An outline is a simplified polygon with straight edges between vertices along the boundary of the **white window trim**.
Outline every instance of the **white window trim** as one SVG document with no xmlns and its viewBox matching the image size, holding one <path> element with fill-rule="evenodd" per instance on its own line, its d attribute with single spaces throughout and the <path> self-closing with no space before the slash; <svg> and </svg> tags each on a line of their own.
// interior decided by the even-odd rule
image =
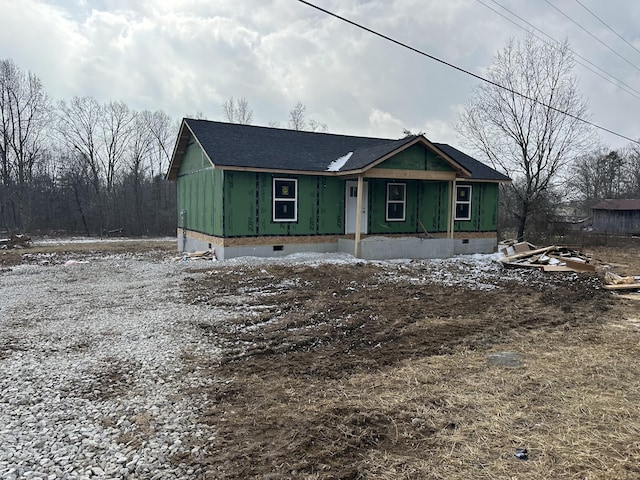
<svg viewBox="0 0 640 480">
<path fill-rule="evenodd" d="M 407 185 L 406 183 L 396 182 L 391 183 L 387 183 L 386 201 L 385 208 L 385 220 L 388 222 L 401 222 L 406 220 L 406 205 Z M 403 214 L 402 218 L 389 218 L 388 213 L 390 204 L 403 204 Z M 395 185 L 399 185 L 403 187 L 403 200 L 390 200 L 390 188 Z"/>
<path fill-rule="evenodd" d="M 471 210 L 472 186 L 470 185 L 456 185 L 456 195 L 455 210 L 456 214 L 455 219 L 457 221 L 467 221 L 471 220 L 472 208 Z M 458 209 L 458 205 L 469 205 L 468 212 L 469 212 L 467 217 L 460 217 L 457 215 Z M 468 189 L 468 199 L 470 200 L 464 201 L 458 201 L 458 189 Z"/>
<path fill-rule="evenodd" d="M 294 178 L 273 178 L 272 185 L 272 221 L 280 223 L 282 222 L 287 223 L 298 222 L 298 179 Z M 294 198 L 276 198 L 276 182 L 278 181 L 294 182 Z M 294 218 L 280 219 L 276 219 L 276 202 L 288 202 L 293 204 L 294 212 Z"/>
</svg>

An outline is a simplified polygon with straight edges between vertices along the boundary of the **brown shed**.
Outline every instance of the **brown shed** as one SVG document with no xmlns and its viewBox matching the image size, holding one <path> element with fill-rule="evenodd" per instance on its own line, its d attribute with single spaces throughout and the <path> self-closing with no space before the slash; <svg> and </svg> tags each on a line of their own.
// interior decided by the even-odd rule
<svg viewBox="0 0 640 480">
<path fill-rule="evenodd" d="M 595 231 L 607 233 L 624 234 L 635 234 L 640 233 L 640 199 L 616 199 L 614 200 L 605 200 L 592 207 L 593 217 L 592 225 Z"/>
</svg>

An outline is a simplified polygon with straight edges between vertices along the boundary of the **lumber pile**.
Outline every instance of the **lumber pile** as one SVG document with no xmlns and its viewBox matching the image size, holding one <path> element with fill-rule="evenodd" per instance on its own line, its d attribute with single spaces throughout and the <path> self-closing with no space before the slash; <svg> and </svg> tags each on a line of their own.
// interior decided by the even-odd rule
<svg viewBox="0 0 640 480">
<path fill-rule="evenodd" d="M 210 250 L 187 253 L 185 253 L 181 256 L 173 258 L 176 261 L 203 260 L 217 260 L 216 254 L 214 249 L 208 249 Z"/>
<path fill-rule="evenodd" d="M 604 288 L 608 290 L 640 290 L 640 276 L 621 276 L 609 271 L 605 272 L 604 281 L 605 283 Z"/>
<path fill-rule="evenodd" d="M 529 268 L 541 270 L 547 272 L 595 272 L 596 268 L 591 261 L 591 257 L 574 248 L 563 246 L 550 246 L 539 248 L 527 242 L 511 242 L 501 245 L 500 251 L 504 256 L 498 260 L 507 268 Z"/>
<path fill-rule="evenodd" d="M 13 234 L 8 238 L 0 238 L 0 248 L 5 249 L 13 249 L 26 248 L 30 246 L 31 242 L 31 238 L 26 235 L 22 234 Z"/>
</svg>

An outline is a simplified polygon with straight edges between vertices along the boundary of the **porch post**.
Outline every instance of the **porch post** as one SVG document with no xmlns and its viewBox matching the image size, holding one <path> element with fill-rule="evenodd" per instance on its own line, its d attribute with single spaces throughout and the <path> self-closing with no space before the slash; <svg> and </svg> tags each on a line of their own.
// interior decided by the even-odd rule
<svg viewBox="0 0 640 480">
<path fill-rule="evenodd" d="M 363 190 L 363 175 L 359 173 L 357 181 L 357 190 L 356 213 L 355 240 L 354 245 L 354 255 L 357 259 L 359 255 L 360 240 L 361 238 L 362 214 Z"/>
<path fill-rule="evenodd" d="M 449 202 L 450 208 L 449 206 L 448 229 L 448 238 L 453 239 L 454 233 L 455 206 L 456 204 L 456 180 L 454 179 L 451 183 L 451 188 L 449 194 Z"/>
</svg>

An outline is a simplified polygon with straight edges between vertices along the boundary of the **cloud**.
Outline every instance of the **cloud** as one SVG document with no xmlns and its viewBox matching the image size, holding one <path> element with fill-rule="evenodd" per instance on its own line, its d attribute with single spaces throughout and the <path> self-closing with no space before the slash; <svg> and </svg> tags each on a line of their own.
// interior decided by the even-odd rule
<svg viewBox="0 0 640 480">
<path fill-rule="evenodd" d="M 397 135 L 393 135 L 389 138 L 400 138 L 407 127 L 402 121 L 388 112 L 385 112 L 375 108 L 373 108 L 370 112 L 368 117 L 369 127 L 368 135 L 373 136 L 387 136 L 391 132 L 395 131 Z"/>
<path fill-rule="evenodd" d="M 23 70 L 31 70 L 42 79 L 51 96 L 59 100 L 77 96 L 93 96 L 99 101 L 123 100 L 133 109 L 165 110 L 174 117 L 201 111 L 211 119 L 221 119 L 221 104 L 230 97 L 246 97 L 254 111 L 255 122 L 264 125 L 277 120 L 285 126 L 288 112 L 298 100 L 307 105 L 307 117 L 327 124 L 331 132 L 396 137 L 402 134 L 402 128 L 427 131 L 430 140 L 451 142 L 455 106 L 463 104 L 479 81 L 451 68 L 322 13 L 299 2 L 288 0 L 215 0 L 143 0 L 125 3 L 120 0 L 69 1 L 21 0 L 18 8 L 12 0 L 0 0 L 0 58 L 12 58 Z M 425 52 L 476 73 L 484 72 L 508 37 L 525 33 L 474 0 L 316 0 L 317 4 Z M 553 9 L 536 3 L 507 0 L 500 3 L 560 40 L 568 36 L 575 50 L 633 85 L 638 85 L 640 72 L 621 61 Z M 640 120 L 635 117 L 636 100 L 580 67 L 576 71 L 593 108 L 594 120 L 632 136 L 640 130 Z M 630 0 L 622 0 L 614 7 L 584 2 L 640 49 L 640 7 Z M 577 4 L 557 4 L 640 66 L 640 55 L 622 42 Z"/>
</svg>

